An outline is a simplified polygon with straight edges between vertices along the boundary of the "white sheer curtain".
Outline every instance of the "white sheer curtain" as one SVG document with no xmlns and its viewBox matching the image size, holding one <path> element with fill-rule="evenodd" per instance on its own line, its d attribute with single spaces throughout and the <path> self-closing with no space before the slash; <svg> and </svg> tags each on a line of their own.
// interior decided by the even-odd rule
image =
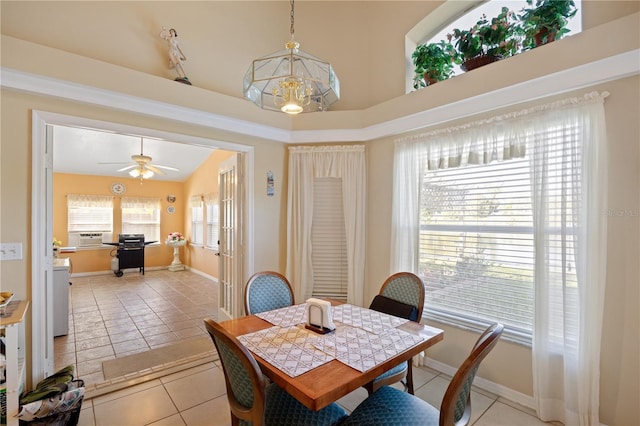
<svg viewBox="0 0 640 426">
<path fill-rule="evenodd" d="M 538 416 L 545 421 L 557 420 L 569 425 L 599 425 L 599 384 L 600 350 L 606 270 L 607 242 L 606 238 L 607 172 L 607 149 L 603 102 L 605 95 L 593 94 L 543 112 L 531 124 L 533 130 L 544 122 L 556 128 L 560 137 L 552 143 L 534 140 L 531 158 L 534 226 L 536 258 L 535 270 L 535 326 L 533 340 L 534 397 L 537 405 Z M 565 274 L 559 274 L 555 265 L 572 261 L 571 250 L 575 263 L 577 284 L 568 281 Z M 562 164 L 550 164 L 545 160 L 554 150 L 562 150 Z M 575 179 L 577 187 L 570 186 Z M 577 138 L 571 135 L 575 130 Z"/>
<path fill-rule="evenodd" d="M 606 265 L 606 224 L 607 184 L 607 145 L 604 118 L 604 99 L 607 95 L 593 92 L 581 98 L 573 98 L 452 128 L 422 134 L 398 140 L 395 147 L 392 222 L 391 273 L 403 270 L 417 272 L 419 224 L 422 183 L 425 169 L 456 167 L 526 156 L 530 159 L 531 172 L 535 254 L 535 299 L 532 349 L 534 393 L 538 415 L 544 421 L 558 420 L 566 424 L 590 425 L 599 423 L 599 378 L 600 350 Z M 576 267 L 575 281 L 571 282 L 563 271 Z M 562 160 L 548 161 L 551 156 Z"/>
<path fill-rule="evenodd" d="M 332 177 L 341 178 L 343 183 L 343 199 L 348 265 L 348 303 L 363 305 L 363 295 L 365 248 L 365 221 L 366 175 L 364 146 L 360 145 L 351 146 L 333 146 L 289 147 L 289 153 L 287 234 L 287 276 L 294 288 L 296 299 L 304 301 L 311 296 L 313 288 L 313 272 L 311 258 L 311 235 L 313 211 L 313 195 L 314 177 Z"/>
</svg>

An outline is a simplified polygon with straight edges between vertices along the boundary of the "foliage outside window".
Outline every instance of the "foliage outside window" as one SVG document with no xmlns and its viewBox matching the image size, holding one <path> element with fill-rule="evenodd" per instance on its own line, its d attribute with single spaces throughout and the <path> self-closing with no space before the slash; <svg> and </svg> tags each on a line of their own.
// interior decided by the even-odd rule
<svg viewBox="0 0 640 426">
<path fill-rule="evenodd" d="M 160 198 L 124 197 L 121 202 L 122 220 L 122 234 L 145 234 L 145 241 L 151 241 L 160 242 L 160 220 L 161 202 Z"/>
<path fill-rule="evenodd" d="M 196 195 L 191 198 L 190 202 L 191 210 L 191 234 L 190 245 L 204 245 L 204 212 L 202 199 L 202 195 Z"/>
</svg>

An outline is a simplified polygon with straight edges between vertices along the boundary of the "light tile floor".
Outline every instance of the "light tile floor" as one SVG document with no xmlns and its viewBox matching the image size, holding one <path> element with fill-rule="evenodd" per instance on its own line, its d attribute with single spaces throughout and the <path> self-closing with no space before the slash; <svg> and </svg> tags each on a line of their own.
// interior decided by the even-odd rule
<svg viewBox="0 0 640 426">
<path fill-rule="evenodd" d="M 54 338 L 54 366 L 56 370 L 70 364 L 74 364 L 77 377 L 83 379 L 87 388 L 104 382 L 101 362 L 198 337 L 207 336 L 203 321 L 205 317 L 216 318 L 217 306 L 217 283 L 189 271 L 171 272 L 166 270 L 146 271 L 145 275 L 135 272 L 127 272 L 120 278 L 112 274 L 70 278 L 69 335 Z"/>
<path fill-rule="evenodd" d="M 206 316 L 214 317 L 217 309 L 217 285 L 205 278 L 189 272 L 147 271 L 145 276 L 134 273 L 125 274 L 122 278 L 107 275 L 72 278 L 70 297 L 70 335 L 55 339 L 56 366 L 60 367 L 72 363 L 76 365 L 77 376 L 90 385 L 103 381 L 101 366 L 103 360 L 122 356 L 206 334 L 201 321 Z M 79 422 L 79 426 L 194 425 L 230 425 L 230 417 L 223 372 L 218 362 L 207 362 L 194 367 L 148 380 L 91 398 L 84 401 Z M 531 410 L 474 387 L 472 391 L 472 426 L 531 426 L 548 424 L 539 420 Z M 413 369 L 417 396 L 438 407 L 451 377 L 425 367 Z M 365 389 L 358 389 L 337 402 L 349 412 L 366 397 Z"/>
</svg>

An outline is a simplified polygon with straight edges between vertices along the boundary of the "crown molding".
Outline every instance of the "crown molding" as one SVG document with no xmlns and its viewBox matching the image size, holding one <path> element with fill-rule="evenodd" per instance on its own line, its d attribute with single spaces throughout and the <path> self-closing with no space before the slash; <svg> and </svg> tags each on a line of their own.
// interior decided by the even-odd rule
<svg viewBox="0 0 640 426">
<path fill-rule="evenodd" d="M 107 90 L 4 67 L 0 68 L 0 85 L 5 88 L 130 112 L 154 116 L 255 137 L 286 143 L 299 144 L 325 142 L 363 142 L 394 136 L 444 123 L 453 120 L 545 97 L 559 94 L 634 75 L 640 74 L 640 48 L 619 54 L 472 97 L 419 111 L 399 118 L 381 120 L 368 126 L 332 129 L 289 130 L 223 115 L 130 95 L 125 93 Z M 364 122 L 371 122 L 384 105 L 360 111 Z M 351 113 L 354 111 L 333 111 L 334 116 Z"/>
</svg>

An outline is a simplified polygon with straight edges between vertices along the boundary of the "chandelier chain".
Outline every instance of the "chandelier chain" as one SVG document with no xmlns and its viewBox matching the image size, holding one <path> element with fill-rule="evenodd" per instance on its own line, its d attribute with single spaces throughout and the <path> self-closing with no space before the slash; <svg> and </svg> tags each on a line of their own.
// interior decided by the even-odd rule
<svg viewBox="0 0 640 426">
<path fill-rule="evenodd" d="M 294 35 L 294 0 L 291 0 L 290 2 L 291 6 L 290 19 L 290 32 L 291 38 L 293 41 Z"/>
</svg>

